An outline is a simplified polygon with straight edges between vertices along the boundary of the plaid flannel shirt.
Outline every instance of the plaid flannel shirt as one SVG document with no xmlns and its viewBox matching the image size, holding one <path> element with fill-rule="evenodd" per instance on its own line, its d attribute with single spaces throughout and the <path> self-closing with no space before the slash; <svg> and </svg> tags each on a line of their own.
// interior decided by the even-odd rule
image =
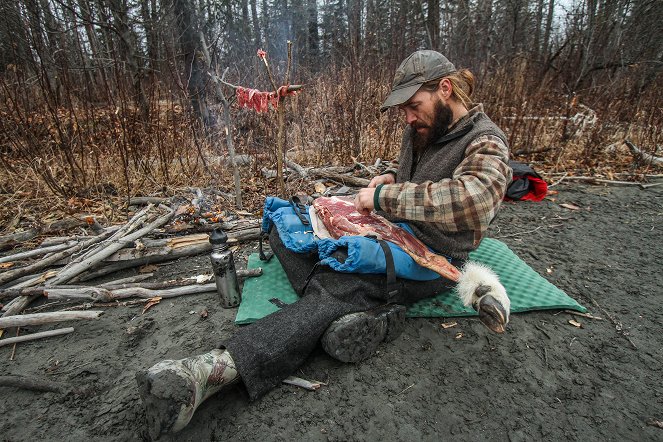
<svg viewBox="0 0 663 442">
<path fill-rule="evenodd" d="M 492 135 L 480 136 L 467 147 L 464 159 L 454 171 L 452 178 L 436 182 L 428 181 L 420 183 L 409 182 L 385 185 L 381 187 L 377 200 L 381 210 L 403 219 L 433 223 L 439 231 L 450 232 L 475 231 L 475 240 L 477 244 L 498 210 L 507 187 L 511 179 L 512 172 L 508 164 L 508 148 L 500 138 Z"/>
</svg>

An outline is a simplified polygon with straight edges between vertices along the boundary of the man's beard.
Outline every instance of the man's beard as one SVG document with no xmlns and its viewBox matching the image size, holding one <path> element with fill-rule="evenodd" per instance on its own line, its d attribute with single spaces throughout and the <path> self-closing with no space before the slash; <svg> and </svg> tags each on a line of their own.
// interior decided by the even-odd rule
<svg viewBox="0 0 663 442">
<path fill-rule="evenodd" d="M 453 118 L 453 113 L 449 106 L 445 104 L 439 97 L 434 106 L 434 117 L 432 123 L 432 127 L 422 123 L 416 123 L 412 126 L 415 131 L 412 139 L 414 152 L 419 153 L 430 144 L 436 141 L 447 133 L 452 122 Z M 428 132 L 422 133 L 415 130 L 418 128 L 428 128 Z"/>
</svg>

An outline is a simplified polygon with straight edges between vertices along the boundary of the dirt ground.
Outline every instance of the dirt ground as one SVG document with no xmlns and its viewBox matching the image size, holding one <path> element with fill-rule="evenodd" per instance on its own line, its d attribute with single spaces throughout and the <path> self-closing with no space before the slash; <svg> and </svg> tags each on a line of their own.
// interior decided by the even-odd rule
<svg viewBox="0 0 663 442">
<path fill-rule="evenodd" d="M 663 330 L 661 263 L 663 259 L 663 188 L 605 187 L 560 184 L 555 200 L 538 203 L 505 203 L 489 234 L 504 241 L 525 261 L 603 320 L 593 320 L 553 311 L 513 315 L 506 335 L 493 335 L 475 319 L 459 319 L 457 327 L 442 329 L 443 319 L 408 319 L 404 334 L 367 361 L 355 365 L 339 363 L 318 349 L 296 376 L 324 381 L 327 385 L 314 393 L 284 384 L 252 404 L 240 386 L 207 400 L 188 427 L 171 440 L 351 441 L 356 440 L 663 440 L 663 429 L 654 425 L 663 419 Z M 234 310 L 222 310 L 214 293 L 165 300 L 142 315 L 140 306 L 108 308 L 99 320 L 71 323 L 77 330 L 67 336 L 17 345 L 15 361 L 10 361 L 11 346 L 0 348 L 2 374 L 31 375 L 88 389 L 82 394 L 69 396 L 0 387 L 0 440 L 15 441 L 42 440 L 147 440 L 143 412 L 133 373 L 166 358 L 181 358 L 210 349 L 222 338 L 234 333 Z M 211 272 L 207 255 L 160 266 L 156 280 Z M 238 260 L 242 265 L 253 245 L 241 249 Z M 561 207 L 561 202 L 577 205 L 579 211 Z M 582 329 L 568 323 L 572 318 L 582 324 Z M 204 308 L 210 313 L 205 320 L 199 314 Z M 24 333 L 44 330 L 42 325 Z"/>
</svg>

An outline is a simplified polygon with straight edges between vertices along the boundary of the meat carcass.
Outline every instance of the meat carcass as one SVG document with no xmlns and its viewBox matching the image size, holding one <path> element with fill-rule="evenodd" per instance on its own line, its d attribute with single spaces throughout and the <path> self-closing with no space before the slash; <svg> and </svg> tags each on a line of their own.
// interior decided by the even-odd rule
<svg viewBox="0 0 663 442">
<path fill-rule="evenodd" d="M 314 200 L 313 205 L 331 236 L 337 239 L 343 236 L 374 236 L 382 240 L 388 241 L 397 245 L 423 267 L 429 268 L 447 279 L 457 282 L 461 276 L 461 272 L 443 257 L 432 252 L 422 242 L 409 232 L 375 213 L 361 214 L 355 208 L 352 197 L 321 197 Z"/>
</svg>

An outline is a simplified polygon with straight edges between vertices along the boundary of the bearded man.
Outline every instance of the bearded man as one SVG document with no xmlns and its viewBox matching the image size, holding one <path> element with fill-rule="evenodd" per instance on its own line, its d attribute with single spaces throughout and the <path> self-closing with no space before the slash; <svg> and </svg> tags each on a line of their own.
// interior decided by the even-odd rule
<svg viewBox="0 0 663 442">
<path fill-rule="evenodd" d="M 317 265 L 317 256 L 295 253 L 285 247 L 276 229 L 270 231 L 270 243 L 300 300 L 238 331 L 215 350 L 195 357 L 163 361 L 136 376 L 152 436 L 181 430 L 187 425 L 197 407 L 208 397 L 229 385 L 242 382 L 251 400 L 259 398 L 297 370 L 320 341 L 328 355 L 345 362 L 358 362 L 372 356 L 379 344 L 395 339 L 403 330 L 406 304 L 430 297 L 453 286 L 455 282 L 440 278 L 429 281 L 417 281 L 398 278 L 395 284 L 383 275 L 340 273 Z M 467 70 L 458 71 L 440 52 L 418 50 L 402 62 L 396 73 L 392 89 L 381 110 L 397 106 L 403 114 L 407 125 L 403 137 L 398 169 L 376 177 L 355 198 L 355 208 L 362 212 L 377 211 L 391 221 L 406 221 L 420 240 L 457 266 L 463 265 L 470 251 L 476 248 L 497 211 L 511 177 L 506 136 L 484 113 L 480 105 L 472 107 L 470 99 L 474 86 L 473 75 Z M 508 321 L 509 301 L 494 274 L 466 269 L 462 272 L 473 281 L 465 296 L 479 311 L 481 317 L 501 331 Z"/>
</svg>

